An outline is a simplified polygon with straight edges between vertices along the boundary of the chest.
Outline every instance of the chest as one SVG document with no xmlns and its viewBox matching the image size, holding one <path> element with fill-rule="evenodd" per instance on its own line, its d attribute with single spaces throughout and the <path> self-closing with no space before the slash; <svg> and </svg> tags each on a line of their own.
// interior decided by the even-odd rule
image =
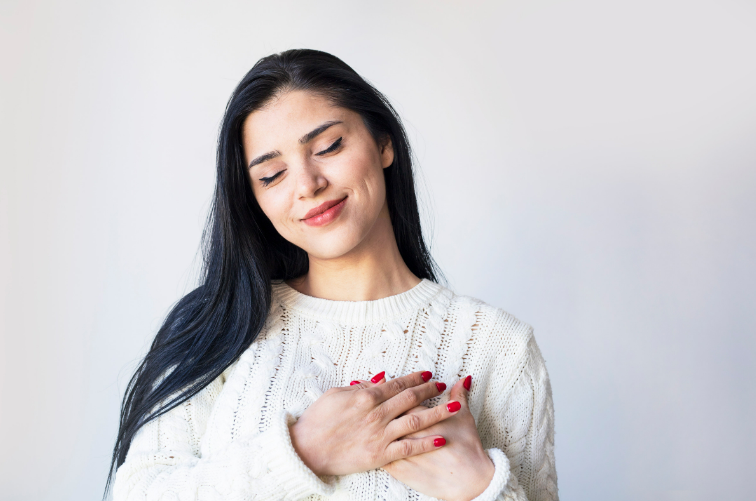
<svg viewBox="0 0 756 501">
<path fill-rule="evenodd" d="M 379 324 L 365 325 L 340 324 L 299 315 L 280 309 L 272 314 L 266 327 L 259 337 L 241 357 L 226 383 L 209 420 L 207 432 L 203 438 L 203 450 L 224 446 L 238 437 L 253 435 L 268 429 L 271 417 L 284 408 L 298 417 L 329 388 L 349 385 L 350 380 L 367 379 L 384 370 L 388 379 L 420 370 L 431 370 L 436 379 L 453 384 L 462 368 L 474 318 L 458 318 L 449 314 L 450 307 L 442 308 L 428 307 Z M 428 402 L 431 406 L 438 403 L 439 397 Z"/>
</svg>

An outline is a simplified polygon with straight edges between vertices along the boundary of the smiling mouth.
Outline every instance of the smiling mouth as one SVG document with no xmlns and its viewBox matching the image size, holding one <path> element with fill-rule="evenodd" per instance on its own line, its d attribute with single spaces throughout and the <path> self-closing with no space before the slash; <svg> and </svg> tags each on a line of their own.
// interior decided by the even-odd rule
<svg viewBox="0 0 756 501">
<path fill-rule="evenodd" d="M 329 223 L 338 217 L 346 203 L 347 197 L 343 197 L 345 198 L 328 201 L 309 211 L 301 221 L 310 226 L 322 226 Z"/>
</svg>

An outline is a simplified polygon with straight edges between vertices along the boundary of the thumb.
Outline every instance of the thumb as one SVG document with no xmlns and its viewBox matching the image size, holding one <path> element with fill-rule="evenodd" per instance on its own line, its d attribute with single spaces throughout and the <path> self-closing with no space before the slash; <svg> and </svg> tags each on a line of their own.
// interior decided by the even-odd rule
<svg viewBox="0 0 756 501">
<path fill-rule="evenodd" d="M 450 392 L 450 399 L 458 401 L 462 404 L 463 407 L 468 407 L 468 401 L 469 389 L 471 388 L 472 376 L 467 376 L 459 380 L 452 388 Z"/>
</svg>

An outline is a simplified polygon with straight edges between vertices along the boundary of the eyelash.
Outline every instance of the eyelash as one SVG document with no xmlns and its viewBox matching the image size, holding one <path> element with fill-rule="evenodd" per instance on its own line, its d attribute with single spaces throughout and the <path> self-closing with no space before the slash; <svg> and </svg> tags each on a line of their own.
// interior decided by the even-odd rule
<svg viewBox="0 0 756 501">
<path fill-rule="evenodd" d="M 340 137 L 326 149 L 315 154 L 316 155 L 321 156 L 334 151 L 340 147 L 343 137 Z M 273 176 L 261 178 L 258 180 L 262 181 L 264 187 L 266 187 L 270 184 L 282 174 L 286 171 L 282 170 L 273 175 Z"/>
<path fill-rule="evenodd" d="M 266 187 L 282 174 L 286 170 L 282 170 L 273 175 L 273 176 L 261 178 L 258 180 L 262 181 L 264 187 Z"/>
<path fill-rule="evenodd" d="M 326 154 L 336 150 L 341 144 L 343 137 L 340 137 L 326 149 L 320 152 L 316 153 L 318 156 Z"/>
</svg>

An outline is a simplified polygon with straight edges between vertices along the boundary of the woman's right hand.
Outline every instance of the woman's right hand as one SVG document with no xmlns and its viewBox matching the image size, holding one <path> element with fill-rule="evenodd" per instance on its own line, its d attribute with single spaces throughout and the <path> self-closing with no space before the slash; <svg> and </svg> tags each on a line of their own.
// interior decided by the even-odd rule
<svg viewBox="0 0 756 501">
<path fill-rule="evenodd" d="M 304 463 L 317 475 L 343 475 L 366 471 L 384 466 L 390 462 L 438 449 L 434 442 L 441 435 L 432 435 L 421 438 L 400 438 L 429 427 L 455 414 L 448 411 L 447 406 L 438 406 L 412 414 L 400 416 L 405 412 L 419 405 L 425 400 L 439 395 L 446 385 L 430 381 L 432 373 L 424 371 L 397 378 L 383 384 L 370 385 L 362 383 L 347 387 L 331 388 L 315 401 L 290 428 L 292 444 Z"/>
</svg>

